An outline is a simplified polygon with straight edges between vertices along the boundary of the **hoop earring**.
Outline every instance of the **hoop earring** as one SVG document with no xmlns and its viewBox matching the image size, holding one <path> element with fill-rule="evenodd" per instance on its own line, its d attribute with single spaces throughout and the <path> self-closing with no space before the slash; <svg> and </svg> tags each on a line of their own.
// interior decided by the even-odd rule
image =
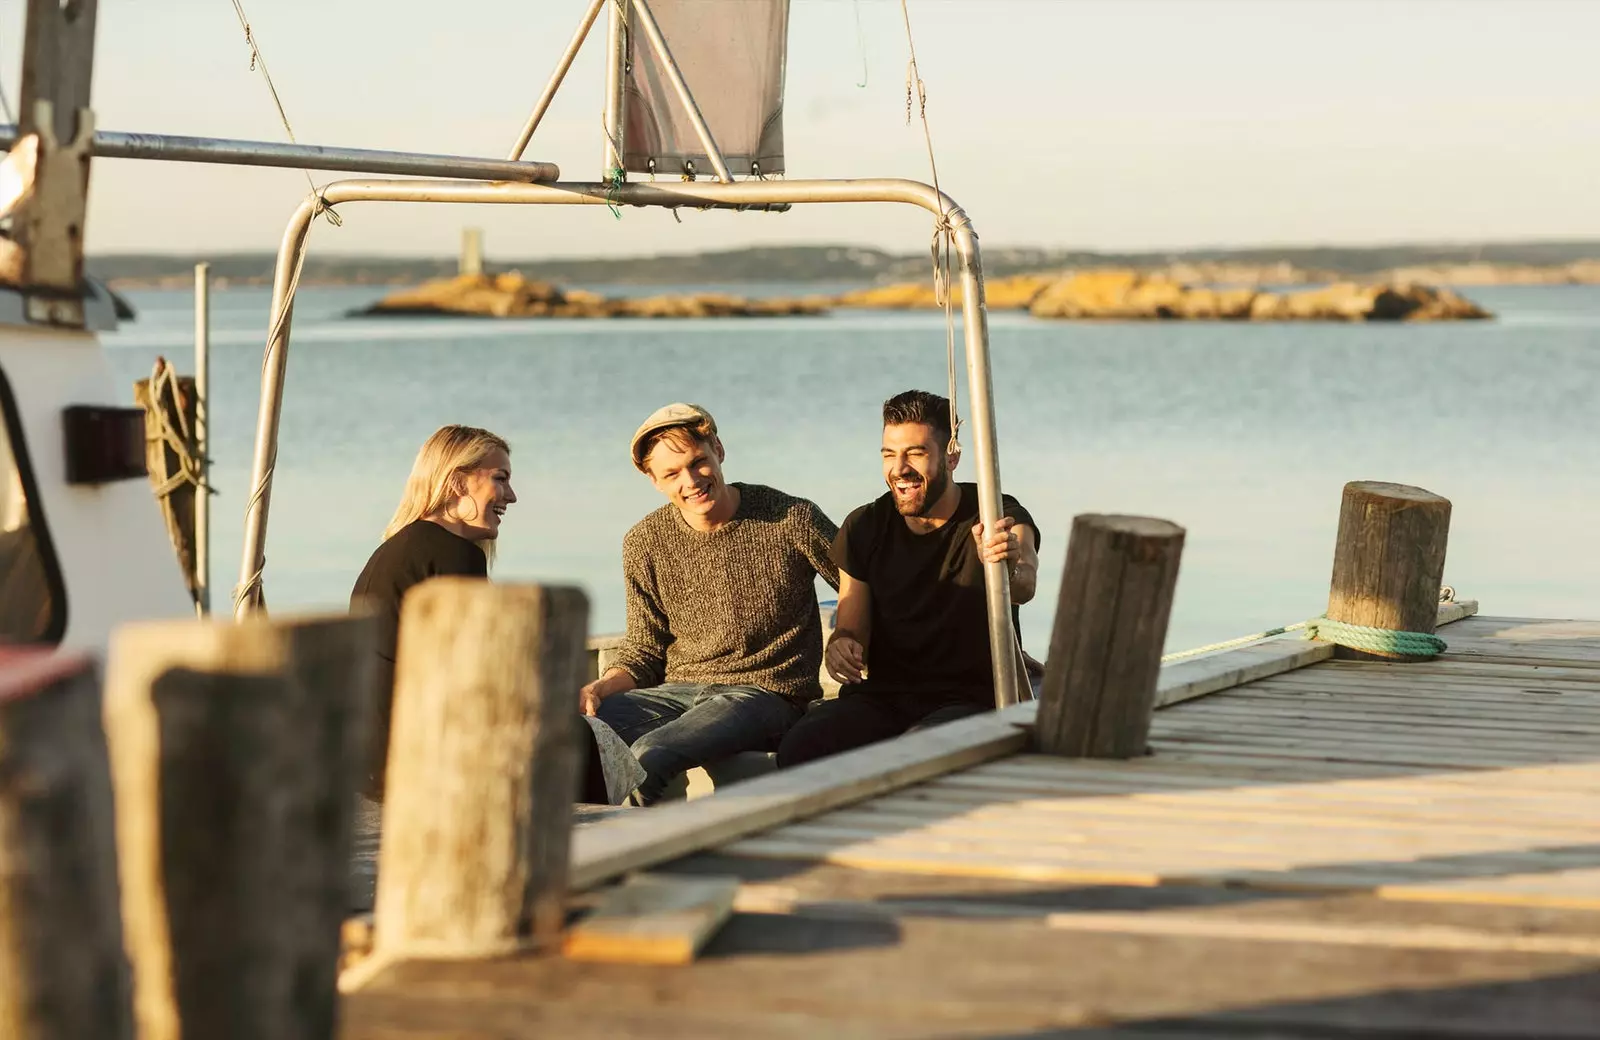
<svg viewBox="0 0 1600 1040">
<path fill-rule="evenodd" d="M 465 495 L 458 496 L 456 505 L 457 513 L 457 519 L 465 523 L 471 523 L 478 519 L 480 512 L 476 501 L 469 496 Z M 462 502 L 467 502 L 473 505 L 472 516 L 466 516 L 460 512 Z"/>
</svg>

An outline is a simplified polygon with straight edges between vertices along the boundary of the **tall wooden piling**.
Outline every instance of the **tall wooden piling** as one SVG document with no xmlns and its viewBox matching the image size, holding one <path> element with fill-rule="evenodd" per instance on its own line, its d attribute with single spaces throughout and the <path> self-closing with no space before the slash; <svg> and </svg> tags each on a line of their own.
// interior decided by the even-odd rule
<svg viewBox="0 0 1600 1040">
<path fill-rule="evenodd" d="M 402 609 L 374 923 L 375 961 L 413 956 L 476 957 L 547 945 L 561 930 L 573 808 L 579 785 L 577 691 L 584 680 L 588 601 L 578 589 L 441 577 L 429 580 L 407 593 Z"/>
<path fill-rule="evenodd" d="M 119 911 L 112 792 L 101 713 L 100 688 L 92 662 L 83 655 L 13 650 L 0 652 L 0 1036 L 12 1040 L 127 1040 L 133 1036 L 131 985 Z"/>
<path fill-rule="evenodd" d="M 1396 631 L 1434 633 L 1446 554 L 1451 507 L 1449 500 L 1418 487 L 1374 481 L 1355 481 L 1344 485 L 1335 551 L 1327 614 L 1334 621 Z M 1356 659 L 1420 660 L 1425 658 L 1384 653 L 1371 653 L 1340 646 L 1336 648 L 1336 657 Z"/>
<path fill-rule="evenodd" d="M 1129 758 L 1146 752 L 1163 646 L 1166 637 L 1185 531 L 1171 522 L 1153 518 L 1086 514 L 1074 518 L 1037 716 L 1036 739 L 1042 752 L 1070 757 Z"/>
<path fill-rule="evenodd" d="M 115 787 L 124 921 L 133 968 L 139 1040 L 180 1040 L 214 1036 L 245 1040 L 328 1040 L 334 1030 L 341 923 L 347 910 L 352 817 L 375 673 L 375 626 L 370 616 L 339 616 L 293 620 L 248 619 L 236 625 L 189 621 L 126 625 L 112 639 L 106 699 L 107 728 Z"/>
</svg>

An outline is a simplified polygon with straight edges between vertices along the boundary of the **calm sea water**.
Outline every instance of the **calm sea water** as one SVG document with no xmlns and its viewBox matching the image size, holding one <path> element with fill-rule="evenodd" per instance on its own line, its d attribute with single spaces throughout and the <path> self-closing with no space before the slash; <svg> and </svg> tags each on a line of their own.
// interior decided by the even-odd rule
<svg viewBox="0 0 1600 1040">
<path fill-rule="evenodd" d="M 1168 648 L 1175 650 L 1306 618 L 1324 609 L 1341 485 L 1354 478 L 1420 484 L 1454 502 L 1446 580 L 1490 614 L 1600 618 L 1600 455 L 1600 287 L 1519 287 L 1466 290 L 1500 315 L 1495 322 L 1408 326 L 1045 323 L 1007 312 L 991 315 L 1002 484 L 1034 513 L 1043 532 L 1041 593 L 1021 613 L 1028 650 L 1045 656 L 1071 518 L 1081 512 L 1132 512 L 1172 519 L 1188 530 Z M 655 322 L 344 319 L 341 312 L 381 296 L 381 289 L 306 289 L 297 306 L 268 543 L 267 600 L 272 609 L 341 607 L 396 502 L 418 444 L 445 421 L 489 426 L 510 440 L 519 499 L 502 529 L 497 578 L 579 583 L 591 596 L 593 632 L 621 629 L 620 540 L 628 527 L 662 500 L 626 457 L 630 432 L 654 408 L 673 399 L 700 402 L 716 415 L 726 443 L 728 478 L 770 484 L 817 501 L 834 520 L 883 491 L 877 456 L 880 401 L 907 387 L 946 391 L 943 322 L 938 314 L 841 313 L 827 318 Z M 223 597 L 236 581 L 269 293 L 243 288 L 213 294 L 214 583 Z M 140 317 L 106 338 L 117 374 L 129 382 L 146 374 L 159 353 L 192 370 L 192 296 L 186 291 L 129 293 Z M 739 287 L 752 296 L 786 287 Z"/>
</svg>

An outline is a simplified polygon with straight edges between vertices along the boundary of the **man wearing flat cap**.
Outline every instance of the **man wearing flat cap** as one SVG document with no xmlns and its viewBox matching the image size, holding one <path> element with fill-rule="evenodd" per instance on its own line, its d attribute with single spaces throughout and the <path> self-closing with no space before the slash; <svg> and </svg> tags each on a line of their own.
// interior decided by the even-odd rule
<svg viewBox="0 0 1600 1040">
<path fill-rule="evenodd" d="M 658 802 L 674 778 L 688 770 L 749 751 L 773 751 L 810 702 L 820 697 L 821 625 L 813 578 L 819 574 L 837 590 L 839 573 L 829 554 L 837 528 L 815 504 L 763 485 L 725 481 L 722 470 L 725 453 L 712 416 L 698 405 L 677 403 L 660 408 L 637 429 L 630 444 L 633 463 L 669 501 L 630 529 L 622 543 L 627 602 L 627 635 L 607 673 L 581 690 L 581 711 L 599 717 L 629 743 L 647 774 L 633 796 L 640 805 Z"/>
</svg>

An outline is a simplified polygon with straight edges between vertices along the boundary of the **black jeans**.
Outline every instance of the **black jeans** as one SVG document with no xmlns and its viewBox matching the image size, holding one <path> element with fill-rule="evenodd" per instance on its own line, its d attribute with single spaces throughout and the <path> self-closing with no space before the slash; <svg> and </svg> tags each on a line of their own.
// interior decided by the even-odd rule
<svg viewBox="0 0 1600 1040">
<path fill-rule="evenodd" d="M 798 765 L 891 738 L 912 731 L 993 710 L 993 702 L 980 700 L 988 691 L 946 692 L 907 691 L 881 692 L 872 690 L 869 684 L 845 685 L 836 699 L 815 702 L 807 713 L 790 729 L 779 745 L 777 760 L 779 768 Z"/>
</svg>

